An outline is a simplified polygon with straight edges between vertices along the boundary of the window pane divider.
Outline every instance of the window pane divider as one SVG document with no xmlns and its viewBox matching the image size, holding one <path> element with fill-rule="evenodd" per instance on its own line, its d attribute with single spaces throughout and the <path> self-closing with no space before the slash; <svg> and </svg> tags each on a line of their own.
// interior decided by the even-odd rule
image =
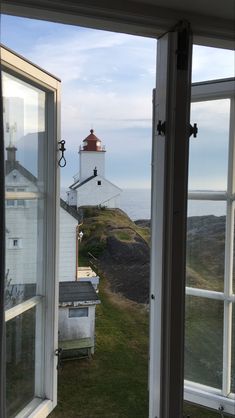
<svg viewBox="0 0 235 418">
<path fill-rule="evenodd" d="M 211 191 L 195 190 L 190 190 L 188 193 L 188 200 L 210 200 L 221 201 L 225 201 L 228 199 L 228 195 L 226 191 Z"/>
<path fill-rule="evenodd" d="M 6 192 L 5 195 L 5 199 L 8 200 L 29 200 L 42 199 L 45 197 L 43 193 L 33 192 L 23 192 L 13 191 L 11 192 Z"/>
<path fill-rule="evenodd" d="M 42 301 L 43 297 L 44 296 L 39 296 L 35 296 L 26 301 L 19 304 L 5 311 L 5 322 L 7 322 L 12 319 L 19 315 L 20 315 L 32 308 L 36 306 Z"/>
<path fill-rule="evenodd" d="M 194 296 L 207 298 L 211 299 L 220 300 L 224 301 L 226 298 L 224 293 L 211 290 L 200 289 L 198 288 L 186 287 L 186 294 L 189 295 Z"/>
</svg>

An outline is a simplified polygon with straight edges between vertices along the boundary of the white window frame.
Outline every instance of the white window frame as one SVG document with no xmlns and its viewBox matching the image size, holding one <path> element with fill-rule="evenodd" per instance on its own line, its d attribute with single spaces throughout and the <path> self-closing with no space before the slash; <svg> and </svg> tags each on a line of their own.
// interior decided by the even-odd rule
<svg viewBox="0 0 235 418">
<path fill-rule="evenodd" d="M 222 19 L 217 20 L 212 16 L 204 16 L 184 13 L 182 10 L 175 10 L 159 8 L 159 15 L 157 12 L 153 14 L 148 12 L 142 4 L 140 10 L 130 10 L 130 7 L 126 6 L 120 10 L 106 6 L 106 8 L 97 2 L 95 6 L 88 3 L 81 5 L 79 1 L 73 4 L 73 10 L 57 2 L 56 12 L 50 1 L 44 6 L 37 0 L 32 4 L 27 3 L 17 4 L 11 0 L 3 0 L 2 11 L 4 13 L 31 18 L 49 20 L 57 22 L 96 28 L 104 30 L 105 29 L 120 32 L 135 34 L 142 36 L 150 36 L 156 38 L 160 37 L 182 18 L 186 18 L 193 23 L 193 30 L 196 35 L 194 39 L 196 44 L 234 49 L 234 25 L 229 21 L 229 25 Z M 156 224 L 153 228 L 153 232 L 156 233 Z M 156 329 L 152 328 L 151 332 L 156 333 Z M 153 389 L 151 382 L 150 383 L 150 390 Z M 154 271 L 154 264 L 150 267 Z M 155 155 L 153 163 L 157 160 Z M 181 348 L 183 351 L 183 346 L 181 343 Z M 152 194 L 156 193 L 152 190 Z M 178 392 L 178 387 L 175 391 Z M 168 95 L 170 94 L 168 89 Z"/>
<path fill-rule="evenodd" d="M 230 393 L 231 377 L 232 334 L 232 306 L 235 310 L 235 295 L 233 292 L 233 267 L 234 227 L 235 197 L 235 126 L 234 122 L 235 106 L 235 79 L 230 78 L 205 82 L 195 83 L 192 86 L 192 103 L 220 99 L 230 99 L 230 116 L 228 158 L 227 181 L 227 190 L 223 192 L 203 191 L 189 191 L 187 200 L 225 201 L 226 205 L 226 217 L 224 275 L 224 291 L 220 292 L 189 287 L 186 287 L 186 294 L 196 297 L 207 298 L 214 300 L 219 300 L 223 302 L 224 306 L 223 339 L 223 371 L 222 390 L 185 380 L 184 395 L 185 400 L 195 403 L 217 410 L 222 406 L 224 412 L 234 414 L 234 404 L 235 394 Z"/>
<path fill-rule="evenodd" d="M 59 214 L 59 170 L 57 162 L 58 142 L 60 135 L 60 81 L 54 77 L 4 47 L 1 47 L 1 60 L 2 70 L 9 73 L 22 80 L 37 87 L 46 92 L 46 125 L 47 139 L 44 150 L 46 163 L 45 188 L 44 194 L 45 202 L 45 216 L 46 220 L 44 264 L 42 275 L 46 278 L 37 287 L 37 295 L 30 299 L 6 311 L 5 318 L 6 322 L 36 306 L 36 340 L 42 342 L 41 346 L 35 343 L 35 398 L 16 416 L 17 418 L 30 417 L 44 418 L 53 410 L 57 403 L 57 358 L 54 351 L 58 348 L 58 268 L 58 248 L 59 236 L 58 232 Z M 32 200 L 40 198 L 40 193 L 26 191 L 18 193 L 22 199 Z M 15 199 L 15 192 L 6 192 L 6 199 Z"/>
</svg>

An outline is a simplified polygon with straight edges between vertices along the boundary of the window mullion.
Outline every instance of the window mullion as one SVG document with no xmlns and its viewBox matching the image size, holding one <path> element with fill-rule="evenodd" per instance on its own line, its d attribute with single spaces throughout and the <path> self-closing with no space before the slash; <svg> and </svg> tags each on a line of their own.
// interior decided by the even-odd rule
<svg viewBox="0 0 235 418">
<path fill-rule="evenodd" d="M 234 228 L 234 203 L 232 199 L 232 196 L 234 192 L 235 158 L 234 131 L 233 117 L 234 107 L 234 100 L 231 100 L 230 109 L 230 130 L 229 147 L 228 170 L 228 198 L 227 202 L 226 225 L 225 252 L 224 288 L 225 299 L 224 304 L 224 330 L 223 339 L 224 337 L 223 346 L 223 382 L 222 391 L 224 396 L 226 396 L 230 393 L 231 383 L 231 367 L 232 345 L 232 303 L 230 299 L 232 295 L 233 265 Z"/>
</svg>

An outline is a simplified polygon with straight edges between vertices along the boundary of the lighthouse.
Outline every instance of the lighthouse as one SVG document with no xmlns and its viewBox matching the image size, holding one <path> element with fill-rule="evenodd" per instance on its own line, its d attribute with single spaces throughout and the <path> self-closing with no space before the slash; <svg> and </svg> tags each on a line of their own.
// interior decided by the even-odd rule
<svg viewBox="0 0 235 418">
<path fill-rule="evenodd" d="M 93 129 L 91 129 L 89 134 L 83 141 L 80 147 L 79 152 L 79 181 L 81 182 L 85 180 L 94 174 L 94 170 L 96 170 L 96 174 L 105 177 L 105 156 L 106 152 L 105 150 L 105 146 L 102 146 L 101 140 L 95 135 Z"/>
<path fill-rule="evenodd" d="M 67 192 L 67 203 L 71 206 L 75 206 L 78 208 L 82 206 L 102 206 L 112 208 L 120 207 L 120 195 L 122 191 L 119 187 L 110 182 L 105 176 L 105 161 L 106 151 L 104 145 L 102 145 L 102 141 L 94 134 L 94 130 L 92 128 L 89 135 L 82 141 L 79 150 L 79 178 L 74 175 L 74 183 L 69 188 Z"/>
</svg>

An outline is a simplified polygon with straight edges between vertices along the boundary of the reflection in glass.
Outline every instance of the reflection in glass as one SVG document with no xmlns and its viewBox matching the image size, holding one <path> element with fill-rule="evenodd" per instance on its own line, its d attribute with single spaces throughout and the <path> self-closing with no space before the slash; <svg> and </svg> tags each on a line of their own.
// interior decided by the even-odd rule
<svg viewBox="0 0 235 418">
<path fill-rule="evenodd" d="M 191 296 L 186 296 L 185 329 L 185 379 L 205 385 L 211 386 L 220 389 L 222 388 L 223 347 L 223 303 L 220 301 Z"/>
<path fill-rule="evenodd" d="M 7 392 L 6 396 L 7 410 L 7 417 L 12 417 L 34 398 L 35 376 L 35 307 L 18 316 L 6 323 L 6 342 L 7 346 L 6 355 L 6 384 Z"/>
<path fill-rule="evenodd" d="M 189 168 L 189 190 L 227 190 L 227 184 L 228 149 L 229 135 L 230 99 L 223 99 L 221 100 L 214 100 L 202 102 L 192 103 L 191 108 L 191 120 L 197 122 L 199 129 L 197 139 L 190 139 Z"/>
<path fill-rule="evenodd" d="M 38 89 L 4 72 L 3 76 L 4 130 L 6 149 L 5 157 L 6 187 L 6 310 L 36 294 L 36 286 L 42 282 L 43 267 L 42 267 L 44 203 L 43 197 L 44 191 L 45 131 L 45 92 Z"/>
<path fill-rule="evenodd" d="M 224 265 L 225 243 L 225 215 L 218 216 L 211 213 L 225 213 L 226 207 L 225 202 L 189 201 L 189 207 L 188 212 L 189 216 L 187 222 L 187 259 L 186 282 L 186 286 L 210 290 L 224 291 Z M 190 216 L 190 212 L 196 214 L 198 210 L 200 216 Z"/>
</svg>

